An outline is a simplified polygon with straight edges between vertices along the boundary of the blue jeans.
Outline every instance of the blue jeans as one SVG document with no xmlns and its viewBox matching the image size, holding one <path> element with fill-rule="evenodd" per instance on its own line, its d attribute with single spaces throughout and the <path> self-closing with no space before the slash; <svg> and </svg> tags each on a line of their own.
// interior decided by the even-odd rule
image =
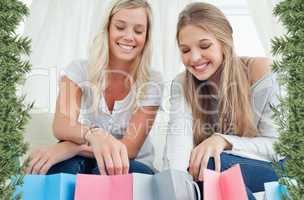
<svg viewBox="0 0 304 200">
<path fill-rule="evenodd" d="M 249 200 L 254 200 L 255 198 L 252 193 L 264 191 L 264 183 L 278 180 L 278 177 L 274 171 L 272 163 L 263 161 L 246 158 L 225 153 L 221 153 L 221 171 L 226 170 L 236 164 L 239 164 L 240 166 L 243 178 L 246 188 Z M 214 160 L 215 159 L 211 158 L 208 163 L 208 169 L 215 170 L 215 165 Z M 283 165 L 283 160 L 278 162 L 282 168 Z M 202 192 L 202 183 L 199 183 Z"/>
<path fill-rule="evenodd" d="M 76 156 L 74 157 L 56 164 L 50 168 L 47 174 L 65 173 L 74 174 L 82 173 L 83 174 L 100 174 L 98 168 L 96 160 L 92 158 L 88 158 L 81 156 Z M 130 167 L 129 168 L 129 173 L 139 173 L 150 174 L 154 174 L 153 170 L 144 164 L 134 160 L 130 160 L 129 163 Z"/>
</svg>

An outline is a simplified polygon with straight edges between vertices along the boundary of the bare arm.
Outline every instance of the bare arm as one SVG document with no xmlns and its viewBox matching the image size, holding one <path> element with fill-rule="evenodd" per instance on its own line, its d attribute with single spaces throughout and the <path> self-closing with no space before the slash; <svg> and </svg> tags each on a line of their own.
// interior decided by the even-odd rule
<svg viewBox="0 0 304 200">
<path fill-rule="evenodd" d="M 60 140 L 69 141 L 78 144 L 83 144 L 84 142 L 82 135 L 87 131 L 89 127 L 85 125 L 78 122 L 78 118 L 80 109 L 81 98 L 82 92 L 79 86 L 65 76 L 63 76 L 60 82 L 60 86 L 59 93 L 56 104 L 56 109 L 53 124 L 53 132 L 55 137 Z"/>
<path fill-rule="evenodd" d="M 152 126 L 156 116 L 158 108 L 158 106 L 146 106 L 144 107 L 140 107 L 133 115 L 130 120 L 128 127 L 124 136 L 121 140 L 121 141 L 127 148 L 129 159 L 135 159 L 148 134 L 151 129 Z"/>
</svg>

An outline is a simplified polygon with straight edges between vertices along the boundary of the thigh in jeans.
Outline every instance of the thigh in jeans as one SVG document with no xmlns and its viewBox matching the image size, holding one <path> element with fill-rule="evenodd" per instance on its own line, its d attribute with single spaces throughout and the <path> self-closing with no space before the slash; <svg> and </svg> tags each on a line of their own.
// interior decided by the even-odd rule
<svg viewBox="0 0 304 200">
<path fill-rule="evenodd" d="M 221 153 L 221 171 L 223 171 L 227 169 L 236 164 L 240 164 L 240 166 L 245 184 L 251 191 L 255 193 L 256 192 L 264 191 L 264 183 L 267 182 L 276 181 L 278 178 L 273 168 L 272 163 L 263 161 L 246 158 L 229 154 L 225 153 Z M 214 169 L 215 168 L 213 159 L 210 159 L 208 164 L 208 168 L 210 169 Z"/>
<path fill-rule="evenodd" d="M 135 160 L 130 160 L 130 166 L 129 173 L 138 173 L 149 174 L 153 175 L 154 173 L 152 169 L 146 165 L 142 163 Z"/>
<path fill-rule="evenodd" d="M 47 174 L 66 173 L 72 174 L 85 173 L 90 173 L 91 170 L 93 166 L 93 159 L 80 156 L 76 156 L 74 157 L 56 164 L 50 168 Z"/>
</svg>

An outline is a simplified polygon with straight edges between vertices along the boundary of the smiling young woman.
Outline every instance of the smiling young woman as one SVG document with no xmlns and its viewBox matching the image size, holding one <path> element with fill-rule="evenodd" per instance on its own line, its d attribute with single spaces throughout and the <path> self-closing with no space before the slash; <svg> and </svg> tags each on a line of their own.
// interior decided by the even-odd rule
<svg viewBox="0 0 304 200">
<path fill-rule="evenodd" d="M 125 174 L 129 172 L 153 173 L 153 163 L 154 157 L 152 144 L 148 135 L 161 101 L 162 88 L 160 75 L 156 72 L 150 70 L 151 58 L 151 8 L 145 0 L 114 0 L 110 6 L 98 33 L 90 49 L 88 60 L 74 61 L 61 72 L 60 88 L 53 125 L 54 134 L 61 142 L 57 144 L 39 149 L 32 154 L 28 172 L 36 174 L 70 173 L 121 174 Z"/>
<path fill-rule="evenodd" d="M 221 171 L 225 170 L 236 164 L 240 164 L 247 190 L 249 199 L 254 199 L 252 192 L 264 191 L 264 182 L 277 180 L 271 161 L 278 157 L 273 148 L 273 144 L 277 141 L 278 133 L 273 122 L 271 105 L 276 106 L 278 102 L 279 88 L 275 74 L 271 72 L 271 61 L 266 58 L 241 58 L 236 55 L 233 44 L 233 31 L 228 21 L 222 12 L 214 6 L 206 3 L 191 3 L 180 13 L 177 28 L 177 40 L 183 62 L 186 68 L 185 72 L 179 75 L 173 80 L 171 88 L 171 107 L 165 159 L 167 167 L 189 171 L 198 182 L 203 181 L 203 172 L 205 168 Z"/>
</svg>

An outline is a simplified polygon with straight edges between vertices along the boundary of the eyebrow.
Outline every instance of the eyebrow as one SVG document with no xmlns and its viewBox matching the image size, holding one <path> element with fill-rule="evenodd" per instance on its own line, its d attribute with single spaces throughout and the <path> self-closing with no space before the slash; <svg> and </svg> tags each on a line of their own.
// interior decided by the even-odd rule
<svg viewBox="0 0 304 200">
<path fill-rule="evenodd" d="M 199 43 L 203 42 L 210 41 L 209 39 L 203 39 L 199 40 Z M 180 44 L 179 45 L 180 47 L 184 47 L 182 46 L 186 47 L 188 45 Z"/>
<path fill-rule="evenodd" d="M 120 19 L 114 21 L 116 21 L 117 22 L 126 24 L 127 22 L 123 20 L 118 20 Z M 145 27 L 145 25 L 141 24 L 135 24 L 135 26 L 140 27 L 146 28 Z"/>
<path fill-rule="evenodd" d="M 200 42 L 211 41 L 208 39 L 202 39 L 200 40 L 198 41 Z"/>
</svg>

